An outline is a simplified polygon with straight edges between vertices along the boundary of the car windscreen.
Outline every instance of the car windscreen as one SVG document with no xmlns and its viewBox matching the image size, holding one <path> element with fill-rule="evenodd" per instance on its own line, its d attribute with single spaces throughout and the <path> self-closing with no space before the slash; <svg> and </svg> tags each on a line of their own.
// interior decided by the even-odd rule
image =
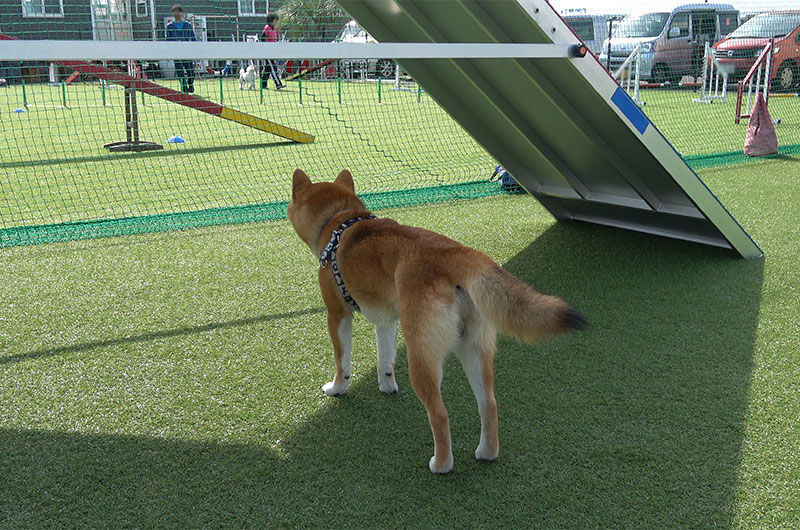
<svg viewBox="0 0 800 530">
<path fill-rule="evenodd" d="M 593 41 L 595 38 L 593 19 L 586 17 L 565 17 L 564 20 L 575 32 L 582 41 Z"/>
<path fill-rule="evenodd" d="M 729 38 L 772 38 L 783 37 L 789 34 L 797 28 L 800 24 L 800 13 L 792 14 L 778 13 L 758 15 L 745 23 L 729 35 Z"/>
<path fill-rule="evenodd" d="M 613 34 L 613 38 L 636 38 L 657 37 L 663 30 L 669 17 L 669 13 L 646 13 L 648 14 L 630 15 L 624 18 L 619 24 Z"/>
<path fill-rule="evenodd" d="M 361 32 L 363 31 L 361 27 L 354 23 L 348 23 L 343 29 L 339 35 L 338 39 L 342 40 L 355 37 Z"/>
</svg>

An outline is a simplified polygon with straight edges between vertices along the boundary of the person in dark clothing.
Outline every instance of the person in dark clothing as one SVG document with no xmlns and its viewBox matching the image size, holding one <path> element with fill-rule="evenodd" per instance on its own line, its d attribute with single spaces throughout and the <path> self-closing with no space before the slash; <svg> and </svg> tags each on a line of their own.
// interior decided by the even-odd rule
<svg viewBox="0 0 800 530">
<path fill-rule="evenodd" d="M 192 24 L 185 20 L 185 13 L 182 5 L 176 3 L 171 10 L 175 21 L 168 24 L 166 28 L 168 41 L 197 41 Z M 181 88 L 184 93 L 190 93 L 194 92 L 194 65 L 193 61 L 187 61 L 175 60 L 175 66 L 176 74 L 179 78 L 181 83 Z"/>
<path fill-rule="evenodd" d="M 269 79 L 272 78 L 275 84 L 277 91 L 286 87 L 282 82 L 278 74 L 277 68 L 274 62 L 270 59 L 266 59 L 264 67 L 261 74 L 261 84 L 262 88 L 267 88 Z M 263 42 L 278 42 L 277 23 L 279 19 L 278 15 L 273 13 L 268 15 L 267 19 L 267 23 L 262 31 L 260 39 Z"/>
</svg>

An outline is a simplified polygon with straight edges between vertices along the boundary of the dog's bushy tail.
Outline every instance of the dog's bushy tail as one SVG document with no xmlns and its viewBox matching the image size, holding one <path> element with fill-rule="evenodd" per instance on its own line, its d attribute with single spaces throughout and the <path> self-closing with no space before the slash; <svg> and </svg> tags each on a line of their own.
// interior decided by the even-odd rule
<svg viewBox="0 0 800 530">
<path fill-rule="evenodd" d="M 481 312 L 500 332 L 528 343 L 541 339 L 552 337 L 571 330 L 582 330 L 588 327 L 589 323 L 580 312 L 558 297 L 538 292 L 523 281 L 495 263 L 487 270 L 475 278 L 471 287 L 472 295 Z"/>
</svg>

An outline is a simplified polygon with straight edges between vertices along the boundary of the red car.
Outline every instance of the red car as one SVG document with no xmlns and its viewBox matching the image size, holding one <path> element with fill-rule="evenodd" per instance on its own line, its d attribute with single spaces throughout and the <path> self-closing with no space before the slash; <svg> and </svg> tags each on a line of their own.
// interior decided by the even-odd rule
<svg viewBox="0 0 800 530">
<path fill-rule="evenodd" d="M 745 76 L 770 40 L 775 38 L 774 51 L 771 72 L 771 78 L 774 89 L 785 91 L 797 89 L 800 85 L 800 10 L 761 13 L 743 24 L 726 38 L 713 45 L 717 59 L 724 69 L 734 78 L 741 78 Z"/>
</svg>

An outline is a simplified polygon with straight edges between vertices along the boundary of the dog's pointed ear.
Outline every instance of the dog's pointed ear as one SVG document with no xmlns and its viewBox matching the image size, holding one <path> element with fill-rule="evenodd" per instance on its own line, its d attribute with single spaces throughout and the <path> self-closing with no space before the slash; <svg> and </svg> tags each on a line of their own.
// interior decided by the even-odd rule
<svg viewBox="0 0 800 530">
<path fill-rule="evenodd" d="M 342 185 L 354 192 L 355 191 L 354 186 L 353 176 L 349 170 L 345 169 L 339 174 L 335 180 L 335 183 Z"/>
<path fill-rule="evenodd" d="M 294 199 L 308 187 L 312 184 L 311 180 L 304 171 L 298 168 L 295 171 L 293 175 L 292 186 L 292 198 Z"/>
</svg>

